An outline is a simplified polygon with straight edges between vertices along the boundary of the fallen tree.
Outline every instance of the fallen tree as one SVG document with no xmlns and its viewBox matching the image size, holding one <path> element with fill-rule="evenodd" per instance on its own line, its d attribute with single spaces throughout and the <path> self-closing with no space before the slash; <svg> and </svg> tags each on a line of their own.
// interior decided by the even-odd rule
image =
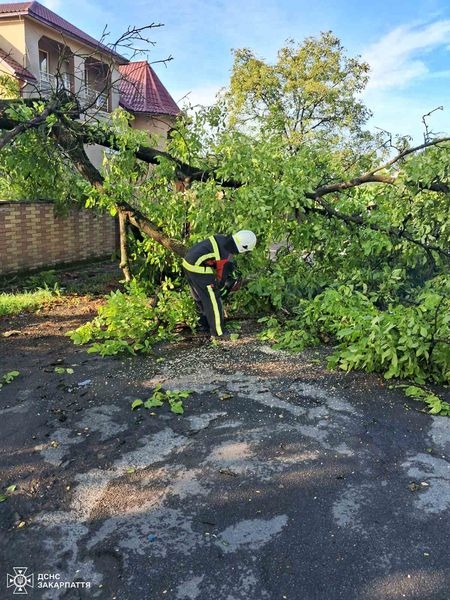
<svg viewBox="0 0 450 600">
<path fill-rule="evenodd" d="M 59 156 L 61 173 L 81 175 L 79 202 L 120 215 L 123 232 L 128 222 L 143 234 L 138 241 L 130 237 L 120 260 L 128 278 L 146 279 L 159 296 L 166 315 L 170 313 L 170 289 L 179 287 L 180 262 L 187 245 L 213 232 L 229 232 L 238 227 L 254 229 L 259 241 L 250 264 L 242 265 L 250 279 L 246 289 L 236 295 L 229 309 L 267 317 L 265 337 L 282 347 L 298 349 L 321 340 L 333 341 L 338 349 L 333 363 L 345 369 L 358 368 L 383 371 L 389 376 L 447 381 L 449 376 L 448 303 L 450 138 L 430 139 L 412 148 L 406 139 L 384 139 L 363 129 L 369 113 L 354 98 L 366 83 L 366 67 L 356 60 L 346 61 L 339 43 L 333 36 L 323 36 L 318 40 L 307 40 L 303 46 L 282 49 L 277 75 L 249 52 L 237 53 L 230 90 L 215 106 L 180 117 L 163 152 L 151 145 L 144 134 L 132 130 L 123 110 L 110 123 L 93 125 L 78 121 L 78 107 L 74 98 L 59 96 L 31 105 L 4 103 L 0 106 L 0 126 L 5 132 L 0 141 L 1 156 L 13 157 L 16 165 L 30 157 L 27 146 Z M 100 172 L 88 159 L 84 146 L 95 143 L 115 150 Z M 43 175 L 26 170 L 31 179 Z"/>
</svg>

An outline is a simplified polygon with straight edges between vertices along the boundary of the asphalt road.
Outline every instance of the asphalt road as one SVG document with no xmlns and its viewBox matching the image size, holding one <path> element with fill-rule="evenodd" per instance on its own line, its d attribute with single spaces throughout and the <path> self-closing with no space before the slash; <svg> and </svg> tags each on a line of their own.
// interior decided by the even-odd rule
<svg viewBox="0 0 450 600">
<path fill-rule="evenodd" d="M 27 359 L 24 352 L 21 378 L 0 390 L 0 419 L 2 494 L 9 485 L 17 486 L 0 505 L 0 598 L 88 598 L 137 600 L 450 600 L 450 419 L 425 415 L 414 401 L 406 401 L 399 389 L 389 387 L 376 375 L 330 373 L 324 369 L 322 357 L 312 352 L 293 357 L 270 349 L 250 336 L 241 339 L 218 347 L 191 342 L 161 351 L 161 358 L 103 359 L 69 345 Z M 164 390 L 188 390 L 193 393 L 184 401 L 184 415 L 173 414 L 167 406 L 131 411 L 130 404 L 135 398 L 148 399 L 158 382 Z M 74 370 L 55 376 L 55 364 Z"/>
</svg>

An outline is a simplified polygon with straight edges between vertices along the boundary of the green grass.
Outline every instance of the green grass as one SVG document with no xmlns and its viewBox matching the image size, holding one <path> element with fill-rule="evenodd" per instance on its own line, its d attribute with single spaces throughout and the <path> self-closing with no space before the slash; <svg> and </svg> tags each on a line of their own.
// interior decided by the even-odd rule
<svg viewBox="0 0 450 600">
<path fill-rule="evenodd" d="M 0 316 L 11 315 L 15 315 L 24 312 L 30 312 L 35 310 L 57 298 L 57 296 L 51 290 L 41 289 L 33 292 L 11 293 L 0 293 Z"/>
<path fill-rule="evenodd" d="M 122 274 L 116 263 L 111 260 L 65 265 L 58 268 L 44 270 L 31 274 L 19 274 L 0 277 L 0 316 L 15 315 L 24 312 L 32 312 L 55 299 L 73 295 L 94 296 L 104 295 L 112 289 L 119 287 Z"/>
<path fill-rule="evenodd" d="M 39 291 L 43 289 L 51 289 L 62 295 L 70 294 L 91 295 L 102 295 L 110 291 L 111 287 L 118 287 L 123 276 L 116 262 L 110 260 L 100 262 L 80 263 L 69 265 L 64 265 L 57 268 L 43 270 L 30 274 L 17 274 L 0 277 L 0 291 L 10 294 Z"/>
</svg>

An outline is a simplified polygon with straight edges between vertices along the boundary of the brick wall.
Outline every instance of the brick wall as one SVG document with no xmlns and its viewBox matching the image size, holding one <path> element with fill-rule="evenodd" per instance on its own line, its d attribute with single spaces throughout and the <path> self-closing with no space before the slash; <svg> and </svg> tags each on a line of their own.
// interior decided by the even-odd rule
<svg viewBox="0 0 450 600">
<path fill-rule="evenodd" d="M 49 267 L 62 263 L 67 263 L 109 256 L 118 248 L 118 232 L 116 220 L 108 215 L 97 215 L 91 210 L 81 210 L 73 209 L 65 216 L 54 215 L 54 207 L 52 203 L 43 201 L 33 202 L 0 201 L 0 275 L 22 271 Z"/>
</svg>

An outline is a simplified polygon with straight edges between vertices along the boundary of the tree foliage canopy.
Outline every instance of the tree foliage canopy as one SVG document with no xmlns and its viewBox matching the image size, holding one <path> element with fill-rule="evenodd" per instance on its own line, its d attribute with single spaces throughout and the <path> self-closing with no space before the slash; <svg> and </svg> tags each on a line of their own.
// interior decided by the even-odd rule
<svg viewBox="0 0 450 600">
<path fill-rule="evenodd" d="M 370 113 L 358 98 L 368 79 L 368 67 L 357 58 L 347 58 L 339 40 L 329 32 L 298 45 L 290 41 L 279 53 L 276 65 L 268 65 L 247 49 L 236 51 L 230 86 L 214 106 L 181 115 L 164 151 L 159 151 L 147 134 L 130 129 L 129 116 L 119 110 L 111 123 L 94 126 L 77 121 L 66 104 L 48 102 L 35 108 L 32 114 L 6 112 L 0 122 L 6 130 L 0 164 L 6 171 L 15 159 L 26 162 L 36 153 L 40 157 L 27 172 L 28 179 L 41 178 L 41 184 L 63 196 L 65 191 L 55 186 L 55 177 L 67 185 L 66 198 L 73 202 L 74 179 L 87 206 L 118 212 L 144 235 L 128 238 L 133 274 L 157 298 L 164 289 L 160 316 L 152 311 L 156 323 L 175 323 L 172 306 L 186 322 L 190 302 L 186 294 L 181 304 L 170 301 L 171 293 L 180 298 L 180 259 L 186 246 L 214 232 L 227 234 L 239 228 L 252 229 L 258 236 L 258 246 L 251 256 L 239 257 L 248 284 L 233 297 L 228 310 L 241 314 L 259 315 L 265 324 L 264 337 L 283 348 L 297 349 L 324 341 L 335 345 L 330 363 L 346 370 L 356 368 L 384 372 L 386 376 L 445 382 L 450 378 L 449 190 L 450 180 L 449 138 L 435 139 L 413 149 L 405 138 L 393 143 L 364 129 Z M 87 159 L 82 144 L 97 142 L 115 149 L 99 172 Z M 105 323 L 83 329 L 83 342 L 105 340 Z M 112 306 L 137 306 L 144 296 L 135 281 L 130 304 L 111 297 Z M 109 348 L 151 348 L 147 337 L 145 343 L 124 344 L 116 340 Z M 43 176 L 48 159 L 55 167 Z M 26 180 L 13 180 L 26 191 Z M 161 340 L 160 328 L 153 335 Z M 115 328 L 113 318 L 107 329 Z"/>
<path fill-rule="evenodd" d="M 340 41 L 332 32 L 325 32 L 318 38 L 308 38 L 301 44 L 296 45 L 292 39 L 278 53 L 277 64 L 271 65 L 256 57 L 250 49 L 235 50 L 234 62 L 227 99 L 231 123 L 255 126 L 267 132 L 283 135 L 294 147 L 310 138 L 317 139 L 321 134 L 329 137 L 334 133 L 334 139 L 342 139 L 345 135 L 354 134 L 360 131 L 370 115 L 369 110 L 356 98 L 367 85 L 369 66 L 356 58 L 347 58 Z"/>
</svg>

